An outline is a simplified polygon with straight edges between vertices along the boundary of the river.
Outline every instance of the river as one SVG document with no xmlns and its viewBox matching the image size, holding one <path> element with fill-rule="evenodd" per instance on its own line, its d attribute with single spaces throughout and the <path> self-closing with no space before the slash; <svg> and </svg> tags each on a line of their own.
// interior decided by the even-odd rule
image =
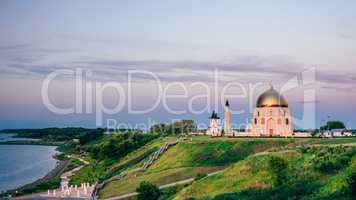
<svg viewBox="0 0 356 200">
<path fill-rule="evenodd" d="M 0 145 L 0 194 L 2 190 L 3 191 L 16 188 L 35 181 L 40 178 L 46 175 L 50 171 L 55 168 L 57 161 L 53 157 L 57 152 L 56 147 L 52 146 L 28 145 Z M 14 140 L 10 134 L 0 134 L 0 141 L 5 141 Z M 19 139 L 17 137 L 15 140 Z"/>
</svg>

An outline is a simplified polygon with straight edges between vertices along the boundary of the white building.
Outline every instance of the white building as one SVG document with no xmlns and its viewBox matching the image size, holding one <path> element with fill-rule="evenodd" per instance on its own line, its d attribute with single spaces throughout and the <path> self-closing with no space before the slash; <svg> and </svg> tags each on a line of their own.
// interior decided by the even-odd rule
<svg viewBox="0 0 356 200">
<path fill-rule="evenodd" d="M 210 135 L 215 137 L 216 136 L 221 136 L 222 134 L 222 130 L 220 118 L 216 115 L 218 114 L 214 112 L 216 111 L 213 111 L 212 116 L 210 118 L 210 122 L 209 127 L 207 131 L 207 135 Z"/>
<path fill-rule="evenodd" d="M 325 131 L 321 134 L 325 137 L 339 137 L 352 136 L 352 133 L 347 131 L 346 129 L 332 129 L 330 130 Z"/>
<path fill-rule="evenodd" d="M 271 136 L 289 137 L 293 136 L 293 125 L 292 120 L 291 111 L 285 98 L 281 95 L 271 86 L 271 88 L 260 95 L 257 101 L 256 107 L 253 113 L 252 123 L 251 123 L 246 130 L 246 136 L 266 136 L 273 137 Z"/>
<path fill-rule="evenodd" d="M 295 132 L 293 133 L 294 137 L 311 137 L 312 136 L 310 131 L 297 131 L 299 132 Z"/>
</svg>

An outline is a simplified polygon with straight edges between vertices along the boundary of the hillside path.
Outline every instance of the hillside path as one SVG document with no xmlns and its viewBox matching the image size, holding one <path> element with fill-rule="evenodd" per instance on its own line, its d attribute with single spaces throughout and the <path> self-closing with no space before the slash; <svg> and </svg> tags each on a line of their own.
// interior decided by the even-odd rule
<svg viewBox="0 0 356 200">
<path fill-rule="evenodd" d="M 159 185 L 159 189 L 162 189 L 175 186 L 177 185 L 181 185 L 190 183 L 194 181 L 194 178 L 190 178 L 188 179 L 182 180 L 160 186 Z M 116 196 L 104 199 L 105 200 L 118 200 L 127 198 L 136 196 L 139 193 L 135 192 L 131 192 L 133 193 L 129 193 L 122 195 Z M 224 170 L 221 170 L 207 174 L 207 177 L 212 176 L 219 173 L 223 171 Z"/>
</svg>

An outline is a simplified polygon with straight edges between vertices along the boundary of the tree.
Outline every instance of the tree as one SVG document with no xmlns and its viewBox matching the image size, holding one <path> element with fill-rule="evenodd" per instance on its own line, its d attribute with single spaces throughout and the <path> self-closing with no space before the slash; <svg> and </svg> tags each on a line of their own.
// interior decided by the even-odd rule
<svg viewBox="0 0 356 200">
<path fill-rule="evenodd" d="M 352 194 L 355 195 L 356 195 L 356 172 L 352 172 L 349 177 L 348 179 L 348 183 Z"/>
<path fill-rule="evenodd" d="M 150 129 L 152 133 L 161 134 L 163 134 L 165 130 L 165 127 L 166 125 L 162 123 L 158 124 L 154 124 Z"/>
<path fill-rule="evenodd" d="M 269 168 L 272 173 L 274 181 L 274 182 L 276 185 L 280 185 L 284 183 L 287 179 L 289 165 L 287 161 L 282 158 L 274 156 L 273 156 L 269 158 L 268 164 Z"/>
<path fill-rule="evenodd" d="M 161 193 L 159 189 L 156 185 L 149 183 L 151 182 L 144 181 L 142 182 L 141 182 L 139 186 L 136 190 L 137 194 L 138 192 L 137 200 L 158 200 L 161 195 Z"/>
<path fill-rule="evenodd" d="M 320 127 L 321 130 L 325 130 L 338 129 L 344 129 L 345 127 L 344 123 L 340 121 L 328 121 L 326 125 Z"/>
<path fill-rule="evenodd" d="M 95 140 L 99 140 L 104 134 L 102 133 L 104 133 L 104 129 L 99 128 L 97 129 L 89 130 L 89 131 L 78 136 L 79 142 L 79 143 L 83 145 Z"/>
<path fill-rule="evenodd" d="M 197 130 L 197 126 L 194 120 L 184 120 L 183 118 L 183 120 L 172 122 L 174 123 L 161 124 L 157 124 L 153 125 L 150 129 L 152 133 L 170 135 L 172 135 L 187 134 L 193 132 L 194 132 Z"/>
<path fill-rule="evenodd" d="M 316 129 L 311 132 L 311 136 L 313 137 L 317 136 L 317 135 L 319 131 L 319 130 Z"/>
<path fill-rule="evenodd" d="M 123 133 L 121 134 L 109 135 L 99 143 L 91 145 L 87 147 L 87 151 L 91 153 L 93 157 L 99 160 L 108 159 L 115 160 L 121 158 L 125 156 L 129 153 L 141 147 L 154 139 L 158 137 L 158 135 L 152 134 L 130 133 Z"/>
</svg>

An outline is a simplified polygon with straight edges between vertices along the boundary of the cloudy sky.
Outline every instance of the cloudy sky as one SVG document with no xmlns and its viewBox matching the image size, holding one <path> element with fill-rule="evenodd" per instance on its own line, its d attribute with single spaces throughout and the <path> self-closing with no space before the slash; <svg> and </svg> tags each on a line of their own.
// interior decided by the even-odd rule
<svg viewBox="0 0 356 200">
<path fill-rule="evenodd" d="M 78 1 L 1 0 L 0 7 L 0 128 L 28 128 L 62 126 L 78 126 L 97 127 L 97 107 L 88 103 L 87 98 L 97 103 L 95 88 L 93 94 L 83 91 L 85 95 L 79 105 L 83 109 L 74 108 L 76 113 L 64 114 L 55 113 L 45 105 L 41 91 L 45 79 L 58 70 L 75 70 L 79 68 L 85 72 L 90 71 L 91 77 L 84 77 L 85 83 L 103 83 L 114 82 L 120 84 L 125 92 L 125 99 L 113 89 L 105 90 L 102 96 L 103 105 L 112 109 L 121 102 L 124 107 L 114 114 L 103 114 L 104 121 L 109 118 L 134 126 L 140 123 L 159 122 L 167 122 L 174 119 L 189 118 L 205 124 L 210 112 L 215 108 L 222 117 L 221 105 L 223 100 L 219 98 L 224 87 L 231 83 L 235 84 L 226 91 L 230 94 L 246 94 L 239 97 L 229 97 L 231 106 L 238 112 L 232 117 L 236 124 L 247 123 L 257 97 L 272 83 L 287 99 L 298 122 L 297 127 L 308 128 L 319 126 L 328 118 L 343 120 L 348 127 L 356 128 L 356 11 L 356 2 L 352 0 L 254 1 L 222 0 L 218 1 L 202 0 L 138 1 L 134 0 L 120 1 Z M 65 75 L 57 77 L 50 83 L 48 95 L 53 104 L 61 108 L 69 108 L 75 106 L 75 76 Z M 202 110 L 197 114 L 188 110 L 190 100 L 198 95 L 207 94 L 204 85 L 208 86 L 210 104 L 203 98 L 195 98 L 192 104 L 195 110 Z M 161 98 L 159 85 L 173 95 L 188 94 L 183 98 L 172 98 L 166 101 Z M 139 114 L 129 113 L 129 103 L 136 110 L 150 108 L 157 100 L 159 105 L 147 113 Z M 159 82 L 151 75 L 140 73 L 134 74 L 129 82 L 128 75 L 133 69 L 152 73 Z M 179 114 L 170 113 L 165 105 L 174 110 L 187 110 Z M 128 89 L 129 83 L 133 89 L 130 101 Z M 308 104 L 315 104 L 315 111 L 309 109 Z M 251 90 L 251 86 L 255 86 L 256 90 Z M 306 114 L 312 118 L 305 118 Z"/>
</svg>

